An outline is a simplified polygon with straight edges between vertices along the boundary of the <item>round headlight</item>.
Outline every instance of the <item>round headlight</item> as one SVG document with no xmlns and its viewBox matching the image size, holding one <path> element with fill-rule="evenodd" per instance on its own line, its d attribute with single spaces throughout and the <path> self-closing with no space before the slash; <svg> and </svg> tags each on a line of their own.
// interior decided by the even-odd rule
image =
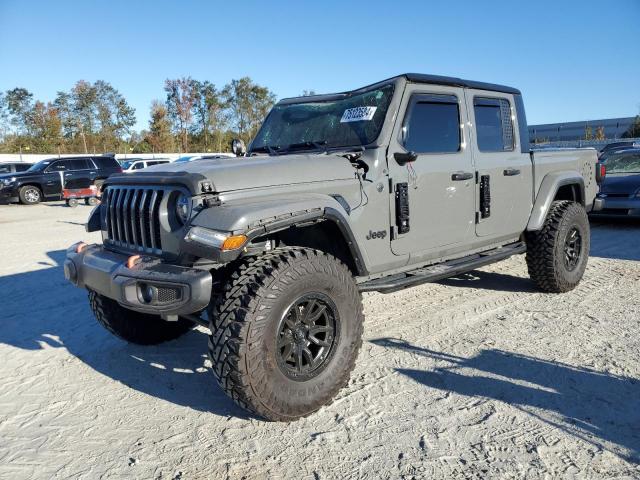
<svg viewBox="0 0 640 480">
<path fill-rule="evenodd" d="M 179 220 L 182 224 L 186 224 L 189 218 L 191 205 L 191 201 L 190 198 L 183 194 L 179 194 L 176 200 L 175 207 L 176 215 Z"/>
</svg>

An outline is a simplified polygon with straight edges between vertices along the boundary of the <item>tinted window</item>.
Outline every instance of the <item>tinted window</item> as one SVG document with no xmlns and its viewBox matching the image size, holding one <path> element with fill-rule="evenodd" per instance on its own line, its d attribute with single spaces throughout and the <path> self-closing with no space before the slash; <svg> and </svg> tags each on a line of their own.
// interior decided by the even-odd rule
<svg viewBox="0 0 640 480">
<path fill-rule="evenodd" d="M 98 168 L 116 169 L 119 168 L 119 164 L 114 158 L 110 157 L 93 157 L 92 159 Z"/>
<path fill-rule="evenodd" d="M 77 159 L 69 160 L 69 166 L 68 168 L 72 170 L 85 170 L 90 168 L 87 159 L 81 158 L 82 159 Z"/>
<path fill-rule="evenodd" d="M 136 162 L 131 169 L 133 170 L 142 169 L 144 168 L 144 163 L 142 162 Z"/>
<path fill-rule="evenodd" d="M 11 173 L 11 166 L 9 165 L 0 165 L 0 173 Z"/>
<path fill-rule="evenodd" d="M 513 125 L 511 117 L 511 109 L 508 100 L 504 99 L 483 98 L 477 97 L 474 100 L 474 108 L 476 128 L 477 144 L 480 151 L 486 151 L 490 152 L 501 151 L 512 151 L 514 147 Z"/>
<path fill-rule="evenodd" d="M 20 165 L 15 165 L 16 171 L 18 172 L 22 172 L 27 170 L 30 168 L 31 164 L 24 164 Z"/>
<path fill-rule="evenodd" d="M 71 170 L 71 160 L 60 160 L 53 162 L 47 169 L 48 172 L 57 171 L 62 171 Z"/>
<path fill-rule="evenodd" d="M 458 104 L 455 96 L 418 96 L 410 108 L 403 127 L 403 144 L 406 149 L 418 153 L 446 153 L 460 151 L 460 120 Z"/>
</svg>

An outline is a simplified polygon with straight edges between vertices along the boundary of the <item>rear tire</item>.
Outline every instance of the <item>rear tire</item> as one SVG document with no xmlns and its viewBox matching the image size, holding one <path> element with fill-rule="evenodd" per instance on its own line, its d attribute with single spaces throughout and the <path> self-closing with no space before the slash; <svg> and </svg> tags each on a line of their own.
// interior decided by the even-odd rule
<svg viewBox="0 0 640 480">
<path fill-rule="evenodd" d="M 70 198 L 66 200 L 66 205 L 69 207 L 74 208 L 78 206 L 78 200 L 75 198 Z"/>
<path fill-rule="evenodd" d="M 213 366 L 213 372 L 221 388 L 240 406 L 268 420 L 291 421 L 308 415 L 330 403 L 339 390 L 347 384 L 362 342 L 363 312 L 360 293 L 349 269 L 337 259 L 323 252 L 306 248 L 287 248 L 275 250 L 262 256 L 241 261 L 227 278 L 221 292 L 210 304 L 211 331 L 209 353 Z"/>
<path fill-rule="evenodd" d="M 22 204 L 29 205 L 33 205 L 37 204 L 41 202 L 43 197 L 41 191 L 38 187 L 31 185 L 25 185 L 19 189 L 19 199 Z"/>
<path fill-rule="evenodd" d="M 529 275 L 542 290 L 554 293 L 567 292 L 576 287 L 582 278 L 587 264 L 590 246 L 590 228 L 587 215 L 583 205 L 570 201 L 554 201 L 551 206 L 541 230 L 527 233 L 527 251 L 526 258 Z"/>
<path fill-rule="evenodd" d="M 137 312 L 124 308 L 115 301 L 89 289 L 89 297 L 90 305 L 98 322 L 110 332 L 116 336 L 128 342 L 141 345 L 153 345 L 178 338 L 192 328 L 192 322 L 182 318 L 175 322 L 165 321 L 159 316 Z"/>
<path fill-rule="evenodd" d="M 94 206 L 98 204 L 98 199 L 95 197 L 88 197 L 90 198 L 85 198 L 85 204 L 90 206 Z"/>
</svg>

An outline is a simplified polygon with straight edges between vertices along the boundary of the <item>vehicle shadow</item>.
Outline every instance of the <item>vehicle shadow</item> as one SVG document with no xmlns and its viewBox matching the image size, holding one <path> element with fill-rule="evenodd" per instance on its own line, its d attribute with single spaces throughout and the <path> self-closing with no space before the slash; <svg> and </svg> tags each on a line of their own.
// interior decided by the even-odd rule
<svg viewBox="0 0 640 480">
<path fill-rule="evenodd" d="M 176 340 L 156 346 L 140 346 L 126 343 L 110 334 L 97 323 L 89 307 L 86 291 L 72 286 L 64 279 L 62 267 L 66 252 L 62 250 L 47 252 L 51 262 L 40 262 L 45 268 L 34 271 L 0 277 L 0 289 L 3 293 L 2 324 L 0 331 L 0 343 L 27 350 L 38 350 L 46 348 L 64 348 L 96 371 L 137 391 L 200 411 L 209 411 L 218 415 L 251 418 L 244 410 L 234 404 L 217 385 L 209 368 L 205 367 L 207 338 L 205 334 L 195 329 Z"/>
<path fill-rule="evenodd" d="M 640 261 L 640 243 L 638 240 L 640 237 L 640 219 L 631 218 L 601 217 L 594 217 L 590 217 L 591 229 L 591 249 L 590 256 L 597 257 L 624 260 L 631 260 Z"/>
<path fill-rule="evenodd" d="M 481 271 L 477 270 L 459 275 L 437 282 L 446 286 L 472 288 L 509 292 L 537 292 L 539 291 L 530 279 L 501 273 Z"/>
<path fill-rule="evenodd" d="M 424 386 L 471 397 L 485 397 L 509 404 L 551 425 L 592 444 L 602 446 L 601 441 L 609 442 L 620 448 L 616 453 L 630 461 L 636 463 L 640 461 L 640 383 L 638 379 L 619 376 L 557 362 L 552 362 L 520 354 L 494 349 L 483 350 L 474 357 L 466 358 L 435 351 L 392 338 L 380 338 L 371 341 L 374 345 L 402 350 L 419 356 L 446 362 L 447 365 L 428 370 L 397 368 L 397 372 Z"/>
</svg>

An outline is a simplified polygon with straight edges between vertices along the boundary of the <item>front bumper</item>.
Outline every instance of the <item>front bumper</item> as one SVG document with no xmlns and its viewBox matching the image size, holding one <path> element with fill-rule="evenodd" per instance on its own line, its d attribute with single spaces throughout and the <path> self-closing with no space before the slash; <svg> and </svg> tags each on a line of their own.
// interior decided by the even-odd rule
<svg viewBox="0 0 640 480">
<path fill-rule="evenodd" d="M 627 216 L 640 217 L 640 197 L 597 197 L 594 202 L 594 207 L 591 213 L 595 215 L 608 216 Z"/>
<path fill-rule="evenodd" d="M 201 311 L 207 306 L 210 300 L 212 288 L 212 278 L 209 271 L 189 268 L 164 263 L 154 258 L 143 258 L 131 268 L 126 267 L 128 256 L 112 252 L 99 245 L 89 245 L 78 253 L 76 244 L 68 249 L 64 267 L 65 278 L 78 287 L 90 289 L 116 301 L 126 308 L 141 312 L 166 316 L 171 315 L 183 315 Z"/>
<path fill-rule="evenodd" d="M 19 202 L 19 198 L 16 189 L 12 186 L 4 186 L 0 184 L 0 204 L 4 204 L 15 203 Z"/>
</svg>

